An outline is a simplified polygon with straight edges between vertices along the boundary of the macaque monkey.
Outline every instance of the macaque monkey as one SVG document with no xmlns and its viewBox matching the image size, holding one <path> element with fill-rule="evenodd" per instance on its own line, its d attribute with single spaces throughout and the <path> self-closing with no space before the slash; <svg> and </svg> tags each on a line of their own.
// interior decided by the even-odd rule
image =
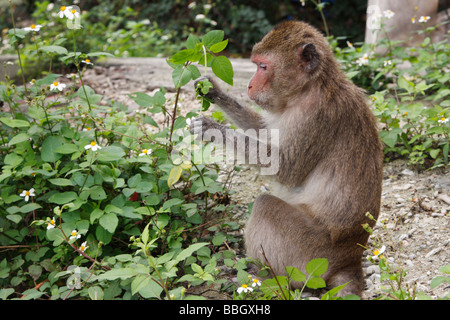
<svg viewBox="0 0 450 320">
<path fill-rule="evenodd" d="M 248 85 L 248 96 L 263 109 L 262 113 L 243 106 L 220 90 L 212 78 L 213 88 L 206 96 L 223 109 L 237 125 L 244 129 L 278 129 L 279 139 L 277 144 L 259 140 L 258 136 L 245 136 L 243 153 L 248 157 L 250 151 L 248 145 L 256 141 L 257 148 L 279 156 L 279 168 L 273 177 L 277 186 L 273 193 L 260 195 L 255 201 L 244 235 L 248 256 L 270 264 L 276 275 L 286 274 L 285 267 L 293 266 L 303 271 L 310 260 L 317 258 L 327 258 L 330 266 L 323 277 L 330 288 L 350 282 L 339 294 L 343 296 L 350 294 L 361 295 L 364 285 L 361 258 L 369 235 L 361 226 L 367 222 L 371 227 L 375 223 L 366 217 L 367 211 L 377 220 L 380 208 L 383 154 L 375 119 L 367 104 L 364 92 L 346 78 L 335 59 L 327 41 L 319 31 L 306 23 L 290 21 L 278 25 L 253 47 L 251 61 L 256 64 L 257 70 Z M 241 134 L 202 116 L 194 121 L 190 131 L 201 136 L 211 129 L 221 132 L 230 140 L 242 138 Z M 297 282 L 294 287 L 302 286 Z"/>
</svg>

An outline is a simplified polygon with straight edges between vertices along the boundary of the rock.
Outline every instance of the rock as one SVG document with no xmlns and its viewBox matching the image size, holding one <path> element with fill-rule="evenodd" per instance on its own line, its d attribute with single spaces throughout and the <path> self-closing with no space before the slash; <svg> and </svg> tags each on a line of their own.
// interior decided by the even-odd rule
<svg viewBox="0 0 450 320">
<path fill-rule="evenodd" d="M 428 253 L 427 253 L 425 257 L 427 258 L 431 257 L 431 256 L 436 254 L 440 252 L 442 249 L 443 248 L 439 247 L 437 248 L 436 248 L 432 250 Z"/>
</svg>

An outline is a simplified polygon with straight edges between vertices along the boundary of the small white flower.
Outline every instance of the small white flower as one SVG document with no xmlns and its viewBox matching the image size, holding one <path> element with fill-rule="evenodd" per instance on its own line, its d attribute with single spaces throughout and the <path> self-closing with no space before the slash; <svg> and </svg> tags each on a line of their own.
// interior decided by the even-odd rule
<svg viewBox="0 0 450 320">
<path fill-rule="evenodd" d="M 150 155 L 152 154 L 152 150 L 150 149 L 143 149 L 141 153 L 140 152 L 139 156 Z"/>
<path fill-rule="evenodd" d="M 369 57 L 367 53 L 365 53 L 363 57 L 361 57 L 358 59 L 357 59 L 356 63 L 360 66 L 364 65 L 368 65 L 369 61 Z"/>
<path fill-rule="evenodd" d="M 438 123 L 445 124 L 449 122 L 450 118 L 448 118 L 442 117 L 439 121 L 438 119 Z"/>
<path fill-rule="evenodd" d="M 429 21 L 427 20 L 430 20 L 430 16 L 422 16 L 419 18 L 419 22 L 421 23 L 425 23 Z"/>
<path fill-rule="evenodd" d="M 92 64 L 90 59 L 86 59 L 81 61 L 83 62 L 81 63 L 84 63 L 88 65 L 93 65 L 93 62 Z"/>
<path fill-rule="evenodd" d="M 195 20 L 202 20 L 206 18 L 204 14 L 197 14 L 195 18 Z"/>
<path fill-rule="evenodd" d="M 196 4 L 195 2 L 191 2 L 190 4 L 189 2 L 188 8 L 191 9 L 195 8 Z"/>
<path fill-rule="evenodd" d="M 384 61 L 384 65 L 385 67 L 391 65 L 392 65 L 392 61 L 390 60 L 386 60 L 388 61 Z"/>
<path fill-rule="evenodd" d="M 33 24 L 29 27 L 25 27 L 24 30 L 27 31 L 32 31 L 36 32 L 40 31 L 40 28 L 42 28 L 42 25 L 37 25 Z"/>
<path fill-rule="evenodd" d="M 252 292 L 254 290 L 246 284 L 243 284 L 242 286 L 237 289 L 237 293 L 241 294 L 240 293 L 242 292 L 247 293 L 248 291 Z"/>
<path fill-rule="evenodd" d="M 92 151 L 96 151 L 102 148 L 98 145 L 97 145 L 95 141 L 92 141 L 92 142 L 84 147 L 86 150 L 91 149 Z"/>
<path fill-rule="evenodd" d="M 385 252 L 386 248 L 386 246 L 382 246 L 382 248 L 380 249 L 376 249 L 371 252 L 374 254 L 373 258 L 376 259 L 377 259 Z"/>
<path fill-rule="evenodd" d="M 261 281 L 260 281 L 256 278 L 255 277 L 252 281 L 252 287 L 261 286 Z"/>
<path fill-rule="evenodd" d="M 411 21 L 414 25 L 416 21 L 416 19 L 414 16 L 412 19 L 411 17 Z"/>
<path fill-rule="evenodd" d="M 30 197 L 34 197 L 35 195 L 34 193 L 35 189 L 33 188 L 29 189 L 31 190 L 26 190 L 22 191 L 22 193 L 18 196 L 25 197 L 25 201 L 28 202 Z"/>
<path fill-rule="evenodd" d="M 302 6 L 305 6 L 306 4 L 306 0 L 300 0 L 302 4 Z"/>
<path fill-rule="evenodd" d="M 79 78 L 79 77 L 78 75 L 74 73 L 69 73 L 71 74 L 67 74 L 66 77 L 67 78 L 74 80 Z"/>
<path fill-rule="evenodd" d="M 87 243 L 86 241 L 82 243 L 79 249 L 82 253 L 83 252 L 87 249 Z M 79 255 L 82 256 L 82 254 Z"/>
<path fill-rule="evenodd" d="M 65 15 L 66 15 L 66 16 L 69 20 L 73 20 L 74 18 L 78 18 L 80 15 L 80 13 L 75 9 L 71 7 Z"/>
<path fill-rule="evenodd" d="M 186 118 L 185 120 L 187 128 L 188 127 L 190 127 L 193 122 L 195 119 L 196 118 Z"/>
<path fill-rule="evenodd" d="M 386 10 L 383 12 L 383 16 L 388 19 L 392 18 L 395 14 L 393 11 L 389 10 Z"/>
<path fill-rule="evenodd" d="M 64 18 L 65 15 L 67 18 L 70 13 L 70 11 L 72 8 L 71 6 L 65 7 L 67 6 L 61 6 L 60 9 L 59 13 L 58 11 L 58 15 L 60 18 Z"/>
<path fill-rule="evenodd" d="M 55 228 L 56 222 L 56 220 L 54 216 L 47 225 L 47 230 L 54 228 Z"/>
<path fill-rule="evenodd" d="M 54 81 L 50 86 L 50 90 L 56 90 L 63 91 L 63 90 L 66 86 L 66 85 L 57 81 Z"/>
<path fill-rule="evenodd" d="M 347 42 L 347 46 L 351 48 L 354 48 L 353 43 L 352 43 L 348 41 Z"/>
<path fill-rule="evenodd" d="M 75 239 L 79 239 L 81 236 L 78 232 L 77 230 L 72 230 L 71 235 L 69 238 L 69 240 Z"/>
</svg>

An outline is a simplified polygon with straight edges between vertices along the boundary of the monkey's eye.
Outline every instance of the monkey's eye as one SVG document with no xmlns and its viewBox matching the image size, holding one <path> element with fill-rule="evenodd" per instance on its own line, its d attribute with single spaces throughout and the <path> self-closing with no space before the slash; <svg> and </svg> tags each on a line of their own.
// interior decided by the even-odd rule
<svg viewBox="0 0 450 320">
<path fill-rule="evenodd" d="M 261 63 L 258 64 L 259 68 L 260 68 L 264 70 L 267 70 L 267 64 Z"/>
</svg>

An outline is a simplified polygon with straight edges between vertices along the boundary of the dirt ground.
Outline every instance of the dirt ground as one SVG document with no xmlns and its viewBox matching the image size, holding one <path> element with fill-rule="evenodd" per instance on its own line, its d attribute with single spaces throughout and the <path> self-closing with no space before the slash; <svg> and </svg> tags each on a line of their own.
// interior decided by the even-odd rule
<svg viewBox="0 0 450 320">
<path fill-rule="evenodd" d="M 450 293 L 450 286 L 443 284 L 431 291 L 430 283 L 433 278 L 440 275 L 439 268 L 450 263 L 450 171 L 448 167 L 430 171 L 419 172 L 408 166 L 406 161 L 398 160 L 384 165 L 384 175 L 381 212 L 378 225 L 368 245 L 373 245 L 377 238 L 386 248 L 385 255 L 391 267 L 404 269 L 407 273 L 403 280 L 405 287 L 421 292 L 435 299 Z M 111 59 L 87 71 L 84 78 L 85 82 L 93 88 L 106 99 L 114 99 L 126 105 L 131 113 L 140 108 L 127 94 L 135 92 L 144 92 L 152 95 L 157 88 L 164 87 L 168 92 L 167 97 L 173 96 L 173 85 L 171 77 L 171 70 L 163 59 L 137 58 L 139 59 Z M 271 186 L 260 177 L 255 169 L 246 168 L 232 179 L 232 190 L 236 191 L 232 197 L 235 204 L 234 218 L 245 224 L 247 207 L 261 192 L 270 191 Z M 235 86 L 226 88 L 240 100 L 247 103 L 246 86 L 255 68 L 246 60 L 232 60 L 235 71 Z M 363 263 L 367 285 L 363 298 L 372 299 L 381 293 L 380 282 L 380 269 L 371 263 L 364 256 Z M 181 113 L 184 114 L 199 107 L 193 96 L 192 84 L 188 84 L 183 91 L 181 102 Z M 234 248 L 238 253 L 244 254 L 242 246 Z M 366 251 L 365 255 L 372 255 L 371 251 Z"/>
</svg>

